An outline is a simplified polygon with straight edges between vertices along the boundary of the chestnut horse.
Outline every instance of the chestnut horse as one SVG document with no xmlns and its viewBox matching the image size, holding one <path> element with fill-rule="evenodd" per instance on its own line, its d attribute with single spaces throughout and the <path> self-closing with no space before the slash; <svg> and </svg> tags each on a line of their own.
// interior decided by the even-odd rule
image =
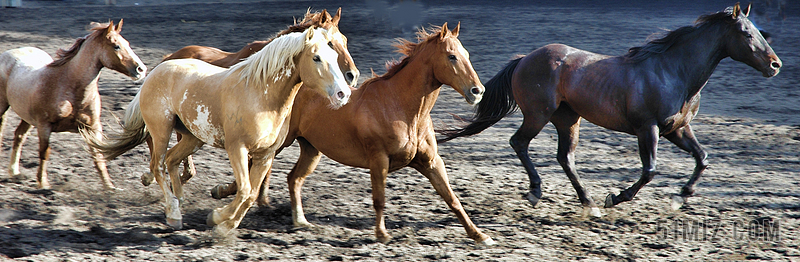
<svg viewBox="0 0 800 262">
<path fill-rule="evenodd" d="M 327 29 L 333 36 L 331 43 L 332 47 L 338 54 L 338 63 L 340 68 L 344 75 L 346 82 L 355 87 L 360 73 L 356 67 L 347 48 L 347 38 L 338 30 L 338 26 L 341 16 L 341 8 L 339 8 L 333 17 L 325 10 L 315 13 L 307 12 L 302 20 L 290 26 L 286 29 L 278 33 L 276 37 L 295 32 L 301 32 L 312 26 Z M 186 58 L 193 58 L 205 61 L 211 64 L 223 67 L 230 67 L 257 52 L 267 45 L 271 40 L 264 41 L 255 41 L 246 45 L 240 50 L 234 53 L 223 51 L 217 48 L 204 46 L 192 45 L 184 47 L 175 52 L 164 57 L 163 61 Z"/>
<path fill-rule="evenodd" d="M 344 74 L 345 79 L 351 86 L 356 86 L 360 73 L 355 64 L 347 48 L 347 38 L 339 31 L 338 26 L 341 16 L 341 8 L 339 8 L 333 17 L 325 10 L 315 13 L 307 12 L 302 20 L 290 26 L 286 29 L 278 33 L 276 37 L 295 32 L 301 32 L 312 26 L 327 29 L 332 35 L 332 39 L 329 44 L 338 54 L 338 64 L 340 69 Z M 216 48 L 212 47 L 192 45 L 184 47 L 177 51 L 164 57 L 163 61 L 186 58 L 193 58 L 205 61 L 214 65 L 228 68 L 239 62 L 260 50 L 272 40 L 255 41 L 247 45 L 239 51 L 235 53 L 226 52 Z M 184 162 L 184 174 L 181 181 L 185 182 L 196 174 L 196 172 L 191 155 Z M 144 185 L 148 186 L 154 179 L 153 175 L 149 173 L 144 173 L 141 178 Z M 177 134 L 178 140 L 181 140 L 181 134 Z"/>
<path fill-rule="evenodd" d="M 95 23 L 90 24 L 92 32 L 85 37 L 77 39 L 71 48 L 57 50 L 58 59 L 54 61 L 46 52 L 34 47 L 26 47 L 10 50 L 0 54 L 0 130 L 1 134 L 3 121 L 9 106 L 22 119 L 15 132 L 8 173 L 13 177 L 20 175 L 19 164 L 21 149 L 29 130 L 35 126 L 38 130 L 40 164 L 37 173 L 37 188 L 50 189 L 46 170 L 50 152 L 49 140 L 51 132 L 77 132 L 79 127 L 89 128 L 97 135 L 102 134 L 102 126 L 100 121 L 101 103 L 98 87 L 99 74 L 103 67 L 112 69 L 137 80 L 144 77 L 147 68 L 129 46 L 129 44 L 120 34 L 123 21 L 115 26 L 112 22 L 103 24 Z M 95 150 L 91 151 L 104 188 L 109 189 L 115 188 L 108 174 L 103 156 Z"/>
<path fill-rule="evenodd" d="M 332 39 L 328 30 L 311 28 L 301 33 L 291 33 L 277 38 L 256 54 L 228 69 L 212 65 L 197 59 L 182 59 L 166 61 L 155 68 L 145 80 L 141 89 L 129 106 L 124 117 L 124 132 L 104 142 L 97 139 L 89 132 L 82 132 L 84 139 L 112 159 L 142 143 L 148 136 L 152 137 L 150 169 L 164 193 L 167 224 L 179 230 L 182 226 L 180 203 L 184 197 L 178 166 L 183 159 L 200 149 L 202 145 L 209 144 L 227 151 L 238 187 L 237 195 L 231 203 L 210 213 L 207 222 L 214 226 L 214 235 L 224 236 L 237 227 L 257 196 L 257 192 L 271 165 L 276 151 L 283 143 L 288 125 L 288 117 L 301 82 L 306 83 L 308 90 L 326 97 L 328 107 L 337 108 L 348 102 L 350 90 L 336 64 L 337 54 L 328 44 Z M 184 137 L 167 152 L 169 137 L 174 130 Z M 166 184 L 164 167 L 170 175 L 171 187 Z M 254 166 L 248 167 L 248 158 L 252 159 Z"/>
<path fill-rule="evenodd" d="M 351 102 L 336 111 L 327 106 L 323 97 L 302 87 L 297 97 L 290 122 L 288 135 L 282 147 L 290 146 L 296 138 L 299 143 L 301 152 L 296 164 L 288 175 L 288 179 L 294 226 L 312 226 L 303 215 L 300 190 L 307 176 L 316 168 L 322 153 L 334 160 L 345 165 L 370 169 L 373 200 L 376 217 L 375 233 L 378 240 L 385 243 L 391 239 L 385 227 L 383 212 L 385 204 L 385 184 L 388 173 L 408 166 L 414 168 L 428 178 L 436 191 L 456 215 L 470 237 L 478 243 L 490 245 L 495 242 L 473 224 L 450 187 L 444 163 L 439 155 L 430 113 L 436 101 L 442 84 L 450 85 L 472 105 L 481 100 L 484 89 L 470 62 L 468 53 L 457 38 L 460 24 L 451 32 L 446 24 L 430 33 L 423 29 L 418 34 L 419 44 L 401 40 L 396 46 L 406 58 L 389 68 L 387 74 L 367 80 L 353 93 Z M 237 187 L 235 183 L 216 187 L 218 197 L 236 193 Z M 266 198 L 268 186 L 262 183 L 261 198 Z"/>
<path fill-rule="evenodd" d="M 637 182 L 617 195 L 609 194 L 604 202 L 607 208 L 632 199 L 641 188 L 656 175 L 656 153 L 659 137 L 663 136 L 680 148 L 692 154 L 696 162 L 694 172 L 679 194 L 672 198 L 672 209 L 678 209 L 694 191 L 694 186 L 707 166 L 706 153 L 697 141 L 690 125 L 699 108 L 700 92 L 720 61 L 727 57 L 740 61 L 762 72 L 766 78 L 777 75 L 782 63 L 767 42 L 747 17 L 749 9 L 742 11 L 738 4 L 718 13 L 701 16 L 693 26 L 686 26 L 670 32 L 660 39 L 651 41 L 644 46 L 631 48 L 626 55 L 615 57 L 597 54 L 558 44 L 544 46 L 523 57 L 512 61 L 486 84 L 486 97 L 477 107 L 470 124 L 461 129 L 445 132 L 447 136 L 440 141 L 476 134 L 486 129 L 519 107 L 524 117 L 523 123 L 509 141 L 528 173 L 530 181 L 529 201 L 535 206 L 541 196 L 541 181 L 528 155 L 528 144 L 548 122 L 552 122 L 558 133 L 557 159 L 573 185 L 583 206 L 591 211 L 591 215 L 600 216 L 600 212 L 580 182 L 574 163 L 574 152 L 578 142 L 580 119 L 583 118 L 599 126 L 637 136 L 643 168 L 641 176 Z"/>
</svg>

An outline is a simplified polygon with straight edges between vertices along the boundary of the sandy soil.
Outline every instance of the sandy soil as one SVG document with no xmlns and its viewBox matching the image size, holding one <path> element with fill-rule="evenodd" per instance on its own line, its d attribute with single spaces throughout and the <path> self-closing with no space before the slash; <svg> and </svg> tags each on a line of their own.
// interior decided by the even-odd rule
<svg viewBox="0 0 800 262">
<path fill-rule="evenodd" d="M 28 179 L 17 183 L 0 174 L 0 260 L 56 261 L 91 260 L 129 261 L 156 260 L 224 261 L 243 260 L 511 260 L 800 260 L 800 181 L 800 120 L 798 116 L 800 28 L 797 6 L 790 6 L 786 21 L 756 15 L 752 19 L 776 36 L 772 46 L 784 63 L 781 75 L 768 79 L 742 63 L 725 59 L 705 87 L 700 114 L 693 124 L 699 140 L 708 151 L 711 165 L 696 188 L 696 195 L 679 211 L 668 210 L 670 195 L 677 193 L 693 169 L 693 158 L 668 142 L 662 140 L 658 163 L 660 174 L 632 201 L 604 211 L 604 218 L 586 218 L 568 181 L 555 159 L 555 132 L 550 125 L 531 143 L 530 152 L 542 175 L 544 197 L 535 209 L 523 198 L 529 181 L 507 141 L 522 119 L 518 113 L 480 134 L 439 145 L 453 186 L 474 222 L 499 243 L 492 247 L 476 246 L 423 176 L 408 168 L 389 174 L 386 217 L 393 240 L 387 244 L 376 243 L 373 232 L 374 214 L 367 171 L 346 167 L 325 158 L 303 187 L 307 219 L 318 226 L 311 229 L 292 229 L 285 178 L 298 154 L 296 146 L 285 150 L 276 160 L 271 186 L 272 208 L 252 208 L 232 240 L 209 241 L 210 229 L 204 222 L 209 211 L 231 200 L 213 200 L 207 191 L 215 185 L 233 180 L 225 152 L 207 146 L 195 155 L 199 175 L 187 184 L 183 230 L 174 231 L 165 224 L 159 188 L 142 186 L 138 176 L 147 171 L 148 151 L 142 145 L 108 164 L 119 192 L 104 192 L 79 135 L 69 133 L 53 134 L 50 167 L 52 190 L 36 190 L 34 175 L 38 164 L 36 135 L 31 135 L 23 150 L 22 167 Z M 383 63 L 397 57 L 390 45 L 395 37 L 411 38 L 414 26 L 462 22 L 461 41 L 470 54 L 474 68 L 486 82 L 513 56 L 555 41 L 595 52 L 619 55 L 654 33 L 692 23 L 700 15 L 721 10 L 734 1 L 655 1 L 651 3 L 601 2 L 569 0 L 513 5 L 511 1 L 406 2 L 268 1 L 153 1 L 118 0 L 115 6 L 102 5 L 103 1 L 23 1 L 24 8 L 0 9 L 0 50 L 34 45 L 54 55 L 56 49 L 69 46 L 90 21 L 125 20 L 122 33 L 149 68 L 155 66 L 162 56 L 191 43 L 235 51 L 250 41 L 269 38 L 311 7 L 316 9 L 344 7 L 340 30 L 349 37 L 349 49 L 363 76 L 384 72 Z M 633 184 L 641 169 L 635 138 L 584 123 L 577 153 L 578 170 L 596 202 Z M 120 130 L 113 117 L 120 114 L 139 88 L 121 74 L 105 70 L 99 81 L 104 109 L 103 117 L 107 130 Z M 434 111 L 434 121 L 442 125 L 453 124 L 451 113 L 468 117 L 472 110 L 456 92 L 445 86 Z M 9 112 L 0 159 L 7 162 L 12 132 L 20 120 Z M 760 231 L 751 221 L 773 221 L 776 239 L 751 234 Z M 698 234 L 681 234 L 701 222 Z"/>
</svg>

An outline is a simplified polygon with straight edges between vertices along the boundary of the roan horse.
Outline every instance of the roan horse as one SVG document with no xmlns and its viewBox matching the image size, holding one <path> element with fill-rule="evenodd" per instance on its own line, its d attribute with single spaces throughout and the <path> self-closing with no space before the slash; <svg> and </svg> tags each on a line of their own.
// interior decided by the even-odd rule
<svg viewBox="0 0 800 262">
<path fill-rule="evenodd" d="M 254 202 L 260 185 L 271 165 L 277 149 L 282 145 L 288 126 L 288 116 L 302 81 L 310 91 L 322 94 L 328 99 L 327 107 L 338 108 L 345 104 L 350 97 L 350 90 L 335 62 L 338 56 L 328 44 L 332 39 L 327 30 L 310 28 L 301 33 L 291 33 L 277 38 L 256 54 L 228 69 L 212 65 L 197 59 L 182 59 L 166 61 L 155 68 L 145 80 L 140 91 L 126 110 L 124 121 L 124 132 L 105 142 L 97 139 L 89 132 L 82 132 L 84 139 L 111 159 L 140 144 L 150 135 L 153 141 L 150 169 L 164 193 L 166 208 L 167 224 L 179 230 L 182 226 L 182 218 L 179 205 L 184 196 L 178 166 L 183 159 L 200 149 L 202 145 L 209 144 L 227 151 L 238 187 L 237 195 L 231 203 L 210 213 L 207 222 L 215 226 L 213 234 L 223 236 L 238 226 L 243 217 Z M 169 138 L 174 129 L 184 137 L 167 152 Z M 165 166 L 170 176 L 172 189 L 166 183 L 164 170 Z M 254 162 L 251 170 L 248 166 L 248 157 Z"/>
<path fill-rule="evenodd" d="M 98 88 L 99 73 L 104 66 L 138 80 L 144 77 L 147 69 L 120 33 L 123 22 L 121 19 L 116 26 L 112 22 L 103 24 L 97 23 L 90 24 L 92 32 L 85 37 L 77 39 L 71 48 L 57 50 L 58 59 L 54 61 L 46 52 L 34 47 L 26 47 L 10 50 L 0 54 L 0 132 L 2 128 L 2 122 L 9 107 L 20 117 L 21 121 L 15 132 L 8 173 L 13 177 L 20 175 L 19 164 L 21 149 L 29 130 L 35 126 L 38 130 L 40 164 L 37 173 L 37 188 L 50 189 L 46 170 L 50 152 L 49 140 L 51 132 L 77 132 L 79 128 L 88 128 L 99 137 L 102 132 L 102 126 L 100 121 L 101 103 Z M 92 150 L 92 156 L 104 187 L 111 190 L 114 186 L 108 174 L 103 156 L 97 150 Z"/>
<path fill-rule="evenodd" d="M 580 182 L 574 163 L 574 151 L 578 142 L 580 120 L 582 117 L 599 126 L 637 136 L 643 168 L 641 177 L 634 185 L 617 195 L 609 194 L 604 202 L 607 208 L 632 199 L 639 190 L 654 177 L 657 143 L 662 135 L 680 148 L 691 153 L 696 162 L 696 168 L 679 195 L 673 197 L 672 208 L 678 209 L 694 191 L 693 187 L 707 165 L 706 154 L 697 141 L 689 123 L 698 112 L 701 90 L 720 61 L 727 57 L 740 61 L 762 72 L 766 78 L 778 74 L 781 62 L 772 49 L 747 18 L 749 8 L 743 12 L 737 4 L 721 12 L 700 17 L 695 25 L 682 27 L 642 46 L 631 48 L 626 55 L 615 57 L 597 54 L 558 44 L 546 45 L 525 56 L 512 61 L 486 84 L 487 91 L 484 98 L 478 105 L 470 124 L 460 129 L 444 132 L 447 136 L 440 141 L 479 133 L 520 107 L 524 117 L 523 123 L 509 141 L 528 173 L 530 181 L 529 201 L 535 206 L 541 196 L 541 180 L 527 154 L 529 143 L 548 122 L 552 122 L 558 133 L 557 159 L 573 185 L 582 204 L 593 216 L 600 216 L 599 210 Z"/>
<path fill-rule="evenodd" d="M 278 37 L 293 32 L 301 32 L 312 26 L 325 29 L 329 31 L 332 37 L 329 44 L 338 54 L 338 65 L 346 80 L 351 86 L 356 86 L 360 73 L 355 64 L 347 48 L 347 38 L 339 31 L 338 26 L 341 16 L 341 8 L 338 8 L 336 15 L 332 16 L 325 10 L 313 13 L 307 11 L 304 17 L 301 21 L 295 23 L 279 33 L 274 37 Z M 163 61 L 186 58 L 193 58 L 205 61 L 211 64 L 228 68 L 245 59 L 260 50 L 272 40 L 255 41 L 247 45 L 239 51 L 235 53 L 226 52 L 216 48 L 212 47 L 192 45 L 182 48 L 175 52 L 164 57 Z M 190 155 L 184 162 L 184 174 L 181 181 L 186 182 L 196 174 L 192 158 Z M 142 183 L 146 186 L 150 184 L 155 179 L 151 173 L 146 173 L 142 175 Z M 182 136 L 178 133 L 178 141 Z"/>
<path fill-rule="evenodd" d="M 387 173 L 408 166 L 414 168 L 428 178 L 435 189 L 462 223 L 469 237 L 480 243 L 490 245 L 495 242 L 473 224 L 450 187 L 444 163 L 438 153 L 430 113 L 436 101 L 442 84 L 450 85 L 472 105 L 481 100 L 484 89 L 469 60 L 469 54 L 463 47 L 458 39 L 460 24 L 451 32 L 445 23 L 440 30 L 436 29 L 431 32 L 421 30 L 418 34 L 419 43 L 402 41 L 395 46 L 406 57 L 392 67 L 382 76 L 369 79 L 354 91 L 350 103 L 337 110 L 328 107 L 321 96 L 305 88 L 301 88 L 294 105 L 289 127 L 289 133 L 282 147 L 290 146 L 296 138 L 300 146 L 300 157 L 288 176 L 288 180 L 294 226 L 311 227 L 304 215 L 301 200 L 301 188 L 307 176 L 314 171 L 323 153 L 330 158 L 345 165 L 370 169 L 373 200 L 376 217 L 375 233 L 378 240 L 385 243 L 391 239 L 385 226 L 383 215 L 385 204 L 385 189 Z M 216 187 L 221 197 L 238 192 L 235 183 Z M 266 198 L 268 186 L 262 186 L 261 197 Z"/>
</svg>

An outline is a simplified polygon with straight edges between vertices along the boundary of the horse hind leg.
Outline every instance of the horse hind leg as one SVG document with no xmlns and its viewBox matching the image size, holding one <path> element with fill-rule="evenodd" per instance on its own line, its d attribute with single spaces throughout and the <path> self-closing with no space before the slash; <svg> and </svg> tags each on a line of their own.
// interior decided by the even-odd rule
<svg viewBox="0 0 800 262">
<path fill-rule="evenodd" d="M 666 138 L 680 148 L 687 152 L 691 153 L 696 162 L 695 168 L 690 178 L 682 188 L 681 193 L 672 197 L 670 206 L 672 210 L 676 210 L 680 208 L 694 192 L 694 186 L 699 179 L 703 171 L 708 167 L 707 154 L 697 140 L 693 133 L 692 127 L 688 125 L 672 133 L 664 135 Z"/>
<path fill-rule="evenodd" d="M 596 217 L 601 217 L 602 215 L 599 209 L 596 205 L 583 185 L 575 168 L 575 150 L 578 144 L 579 136 L 580 121 L 581 117 L 566 106 L 561 106 L 550 119 L 556 128 L 558 135 L 558 145 L 557 160 L 566 174 L 575 190 L 584 209 L 589 215 Z"/>
<path fill-rule="evenodd" d="M 192 135 L 185 135 L 177 144 L 167 151 L 165 158 L 165 164 L 167 168 L 167 171 L 170 176 L 172 191 L 181 203 L 184 199 L 184 194 L 182 189 L 183 183 L 181 172 L 178 172 L 179 167 L 181 162 L 189 156 L 197 151 L 204 143 Z"/>
<path fill-rule="evenodd" d="M 528 152 L 530 142 L 542 129 L 547 123 L 550 115 L 554 111 L 555 106 L 547 107 L 551 110 L 545 114 L 536 113 L 532 110 L 527 110 L 521 106 L 524 116 L 523 123 L 511 138 L 509 142 L 521 162 L 527 173 L 530 181 L 529 191 L 526 197 L 534 208 L 542 197 L 541 184 L 541 179 L 534 165 L 530 159 Z"/>
</svg>

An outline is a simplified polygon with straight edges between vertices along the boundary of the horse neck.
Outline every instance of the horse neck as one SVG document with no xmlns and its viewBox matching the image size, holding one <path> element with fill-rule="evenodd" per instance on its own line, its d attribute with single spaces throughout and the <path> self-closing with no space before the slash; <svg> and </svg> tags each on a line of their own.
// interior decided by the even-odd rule
<svg viewBox="0 0 800 262">
<path fill-rule="evenodd" d="M 409 118 L 417 118 L 422 116 L 429 115 L 438 97 L 442 83 L 437 80 L 431 66 L 425 64 L 428 56 L 424 54 L 417 54 L 406 65 L 390 78 L 383 81 L 385 85 L 372 95 L 384 97 L 384 99 L 392 99 L 399 105 L 396 109 L 404 111 Z"/>
<path fill-rule="evenodd" d="M 687 90 L 690 97 L 698 94 L 710 77 L 721 60 L 728 56 L 725 52 L 722 39 L 724 35 L 721 31 L 721 27 L 717 25 L 710 25 L 706 28 L 702 28 L 681 37 L 685 40 L 680 42 L 659 56 L 661 64 L 667 65 L 662 68 L 672 68 L 675 77 L 683 80 L 684 86 Z M 714 37 L 708 37 L 709 34 Z"/>
<path fill-rule="evenodd" d="M 87 39 L 80 48 L 77 54 L 64 64 L 60 66 L 52 68 L 52 75 L 56 77 L 59 84 L 53 86 L 63 89 L 68 89 L 77 96 L 77 100 L 82 100 L 86 98 L 93 98 L 98 96 L 98 87 L 97 83 L 99 79 L 99 75 L 103 66 L 97 53 L 92 51 L 91 43 L 92 39 Z M 66 92 L 62 90 L 61 93 Z"/>
<path fill-rule="evenodd" d="M 288 77 L 278 78 L 271 78 L 277 81 L 271 82 L 265 91 L 263 87 L 258 87 L 251 84 L 250 89 L 255 91 L 255 95 L 263 95 L 265 98 L 263 106 L 265 110 L 275 111 L 282 115 L 288 112 L 292 105 L 302 83 L 299 75 L 297 72 L 296 68 L 290 68 L 291 72 Z"/>
</svg>

